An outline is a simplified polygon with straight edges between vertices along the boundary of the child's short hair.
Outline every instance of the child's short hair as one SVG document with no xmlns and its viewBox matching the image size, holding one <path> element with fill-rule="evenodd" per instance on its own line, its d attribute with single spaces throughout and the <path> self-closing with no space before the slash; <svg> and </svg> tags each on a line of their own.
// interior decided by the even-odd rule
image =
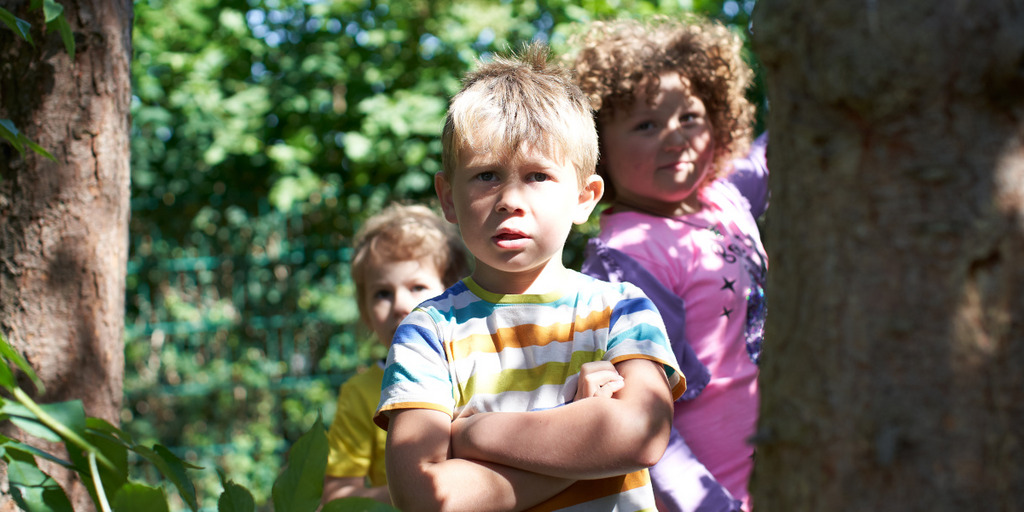
<svg viewBox="0 0 1024 512">
<path fill-rule="evenodd" d="M 731 169 L 730 160 L 747 153 L 753 131 L 754 107 L 744 95 L 754 74 L 742 57 L 742 40 L 719 22 L 695 16 L 672 18 L 657 16 L 644 21 L 628 19 L 593 23 L 575 37 L 573 47 L 579 49 L 573 64 L 577 81 L 600 117 L 613 115 L 616 110 L 631 107 L 641 86 L 649 99 L 653 99 L 659 85 L 659 75 L 675 70 L 690 81 L 691 93 L 703 101 L 712 130 L 715 155 L 716 178 L 726 174 Z"/>
<path fill-rule="evenodd" d="M 567 158 L 576 168 L 581 183 L 595 171 L 598 152 L 597 136 L 590 103 L 573 81 L 569 71 L 549 62 L 547 45 L 535 42 L 510 58 L 497 57 L 491 62 L 481 63 L 477 70 L 466 74 L 463 88 L 451 101 L 442 135 L 444 172 L 451 173 L 457 165 L 460 153 L 465 147 L 480 152 L 492 152 L 503 160 L 512 159 L 525 143 L 551 158 Z"/>
<path fill-rule="evenodd" d="M 404 205 L 395 203 L 369 218 L 355 235 L 351 268 L 361 320 L 369 326 L 365 292 L 367 271 L 373 266 L 397 262 L 427 259 L 434 263 L 444 286 L 450 286 L 469 273 L 469 261 L 467 251 L 453 226 L 428 207 L 421 205 Z"/>
</svg>

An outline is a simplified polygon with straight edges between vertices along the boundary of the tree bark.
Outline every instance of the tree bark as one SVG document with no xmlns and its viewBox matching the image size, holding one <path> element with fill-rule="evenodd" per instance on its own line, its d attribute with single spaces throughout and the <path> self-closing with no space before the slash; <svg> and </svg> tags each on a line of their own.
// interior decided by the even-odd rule
<svg viewBox="0 0 1024 512">
<path fill-rule="evenodd" d="M 771 511 L 902 511 L 1021 510 L 1024 506 L 1024 286 L 1024 2 L 1017 0 L 932 1 L 758 0 L 752 27 L 755 49 L 765 68 L 770 104 L 772 207 L 767 217 L 766 242 L 771 262 L 766 354 L 761 370 L 762 402 L 752 494 L 756 509 Z"/>
<path fill-rule="evenodd" d="M 0 329 L 34 367 L 47 388 L 41 402 L 81 399 L 88 415 L 103 418 L 117 426 L 122 398 L 123 364 L 123 321 L 130 189 L 129 152 L 131 80 L 129 72 L 133 10 L 131 0 L 60 0 L 67 20 L 75 35 L 77 51 L 73 62 L 56 30 L 44 32 L 42 9 L 29 10 L 29 1 L 0 1 L 0 5 L 32 24 L 33 47 L 10 31 L 0 28 L 0 118 L 11 119 L 23 133 L 55 155 L 56 163 L 29 151 L 20 156 L 9 143 L 0 145 Z M 62 482 L 78 510 L 92 509 L 88 496 L 65 476 Z"/>
</svg>

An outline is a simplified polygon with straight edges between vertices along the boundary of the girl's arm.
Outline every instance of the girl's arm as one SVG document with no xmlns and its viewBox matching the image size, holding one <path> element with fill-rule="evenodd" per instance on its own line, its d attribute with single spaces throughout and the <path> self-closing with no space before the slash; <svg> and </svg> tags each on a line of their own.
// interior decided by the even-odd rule
<svg viewBox="0 0 1024 512">
<path fill-rule="evenodd" d="M 624 386 L 610 398 L 597 397 L 542 411 L 482 413 L 452 422 L 451 436 L 454 457 L 486 461 L 537 473 L 574 479 L 593 479 L 621 475 L 651 466 L 659 460 L 668 442 L 672 417 L 672 395 L 661 364 L 645 359 L 630 359 L 616 364 L 615 368 L 624 380 Z"/>
<path fill-rule="evenodd" d="M 492 463 L 469 460 L 448 458 L 452 423 L 448 414 L 428 409 L 405 409 L 393 413 L 390 423 L 385 454 L 391 496 L 396 506 L 406 512 L 426 510 L 461 511 L 498 511 L 521 510 L 540 503 L 567 488 L 574 480 L 541 475 Z"/>
</svg>

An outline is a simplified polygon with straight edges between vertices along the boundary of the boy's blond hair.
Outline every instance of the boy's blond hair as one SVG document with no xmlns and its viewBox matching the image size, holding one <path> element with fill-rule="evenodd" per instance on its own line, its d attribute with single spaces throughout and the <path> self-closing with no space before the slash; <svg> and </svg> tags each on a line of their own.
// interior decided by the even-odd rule
<svg viewBox="0 0 1024 512">
<path fill-rule="evenodd" d="M 573 81 L 569 71 L 549 62 L 547 45 L 533 43 L 511 58 L 497 57 L 491 62 L 481 63 L 477 70 L 466 74 L 463 88 L 451 101 L 442 135 L 444 173 L 451 174 L 457 165 L 461 150 L 494 153 L 502 161 L 509 161 L 527 144 L 553 160 L 568 159 L 576 169 L 581 185 L 595 170 L 598 152 L 597 135 L 590 103 Z"/>
<path fill-rule="evenodd" d="M 659 75 L 675 70 L 689 81 L 691 93 L 701 99 L 705 106 L 713 137 L 715 174 L 708 179 L 720 177 L 732 170 L 729 161 L 748 152 L 753 131 L 754 107 L 744 95 L 754 74 L 742 57 L 742 40 L 719 22 L 696 16 L 673 18 L 658 16 L 644 21 L 628 19 L 592 23 L 572 39 L 573 47 L 579 49 L 572 64 L 578 84 L 590 100 L 600 119 L 608 119 L 615 111 L 631 107 L 642 87 L 649 100 L 653 100 L 659 86 Z M 612 184 L 606 180 L 606 200 L 613 197 Z"/>
<path fill-rule="evenodd" d="M 469 273 L 469 261 L 467 252 L 454 227 L 428 207 L 421 205 L 404 205 L 395 203 L 369 218 L 355 235 L 351 270 L 356 289 L 357 303 L 361 319 L 365 325 L 370 326 L 368 305 L 365 298 L 366 280 L 370 268 L 400 262 L 426 259 L 434 263 L 444 286 L 450 286 Z"/>
</svg>

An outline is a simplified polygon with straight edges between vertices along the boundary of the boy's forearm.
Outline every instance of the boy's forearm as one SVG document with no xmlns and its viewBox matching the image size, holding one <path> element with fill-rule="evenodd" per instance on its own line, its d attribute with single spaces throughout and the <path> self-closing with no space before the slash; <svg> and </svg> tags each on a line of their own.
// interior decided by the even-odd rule
<svg viewBox="0 0 1024 512">
<path fill-rule="evenodd" d="M 471 511 L 495 511 L 522 510 L 540 503 L 567 488 L 573 481 L 562 478 L 543 475 L 488 462 L 447 458 L 448 440 L 450 433 L 450 421 L 446 415 L 434 411 L 410 410 L 397 414 L 391 423 L 386 450 L 387 469 L 392 499 L 397 507 L 406 512 L 422 510 Z"/>
<path fill-rule="evenodd" d="M 326 476 L 324 482 L 324 488 L 321 501 L 323 505 L 333 500 L 351 497 L 360 497 L 369 498 L 390 505 L 391 501 L 387 486 L 365 487 L 363 484 L 363 478 L 357 477 L 336 477 Z"/>
<path fill-rule="evenodd" d="M 625 379 L 626 386 L 612 398 L 589 398 L 558 408 L 535 412 L 483 413 L 459 420 L 452 427 L 452 447 L 454 457 L 484 460 L 533 472 L 576 479 L 592 479 L 624 474 L 651 466 L 661 457 L 669 438 L 672 414 L 672 400 L 666 377 L 658 364 L 640 358 L 619 363 L 616 367 Z"/>
</svg>

